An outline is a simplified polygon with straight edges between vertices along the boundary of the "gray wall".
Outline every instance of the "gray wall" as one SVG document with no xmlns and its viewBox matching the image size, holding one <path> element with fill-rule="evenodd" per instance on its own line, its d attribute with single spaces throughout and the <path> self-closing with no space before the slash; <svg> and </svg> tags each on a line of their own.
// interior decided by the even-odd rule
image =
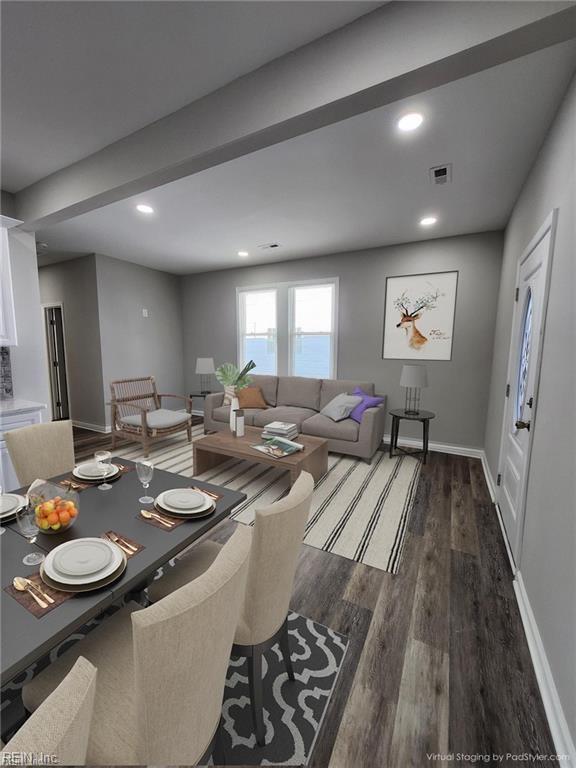
<svg viewBox="0 0 576 768">
<path fill-rule="evenodd" d="M 107 402 L 110 397 L 109 384 L 111 380 L 148 375 L 154 375 L 160 392 L 184 394 L 183 357 L 183 329 L 180 287 L 181 277 L 97 254 L 96 259 L 102 365 L 103 395 Z M 167 400 L 165 406 L 175 408 L 184 407 L 181 401 Z M 110 411 L 106 407 L 106 424 L 110 424 Z M 148 309 L 148 318 L 142 316 L 142 308 Z"/>
<path fill-rule="evenodd" d="M 18 339 L 18 345 L 11 348 L 11 362 L 14 397 L 42 403 L 48 405 L 48 410 L 43 413 L 43 419 L 50 420 L 50 399 L 45 336 L 40 305 L 39 285 L 34 234 L 22 232 L 13 229 L 8 232 L 13 291 Z"/>
<path fill-rule="evenodd" d="M 63 304 L 71 418 L 88 425 L 104 426 L 105 421 L 100 334 L 96 273 L 96 260 L 94 254 L 44 267 L 39 270 L 41 300 L 43 304 L 58 303 Z"/>
<path fill-rule="evenodd" d="M 483 447 L 495 314 L 501 265 L 502 237 L 500 233 L 485 233 L 274 264 L 187 276 L 183 285 L 184 331 L 186 388 L 191 391 L 199 386 L 194 371 L 197 356 L 213 356 L 217 364 L 227 361 L 236 361 L 236 287 L 241 286 L 338 276 L 340 280 L 338 358 L 338 377 L 374 381 L 377 391 L 388 394 L 390 407 L 401 407 L 404 402 L 404 393 L 398 384 L 403 361 L 381 359 L 384 291 L 386 276 L 459 269 L 459 277 L 452 361 L 446 362 L 427 361 L 430 387 L 423 392 L 423 407 L 437 412 L 437 418 L 431 428 L 431 440 L 469 447 Z"/>
<path fill-rule="evenodd" d="M 517 259 L 553 208 L 559 209 L 543 354 L 540 386 L 525 516 L 525 528 L 520 569 L 569 726 L 576 742 L 576 473 L 576 318 L 574 298 L 576 286 L 575 264 L 576 256 L 576 78 L 571 84 L 564 102 L 518 200 L 506 231 L 486 440 L 487 459 L 494 478 L 497 473 L 513 306 L 510 298 L 514 289 Z"/>
</svg>

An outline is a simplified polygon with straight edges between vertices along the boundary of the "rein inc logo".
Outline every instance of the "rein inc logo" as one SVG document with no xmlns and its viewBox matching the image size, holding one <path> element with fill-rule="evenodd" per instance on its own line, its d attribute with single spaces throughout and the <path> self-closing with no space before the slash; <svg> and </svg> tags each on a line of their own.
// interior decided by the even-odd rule
<svg viewBox="0 0 576 768">
<path fill-rule="evenodd" d="M 49 754 L 41 752 L 36 753 L 12 751 L 14 752 L 3 752 L 0 756 L 0 765 L 27 766 L 35 766 L 58 765 L 60 762 L 56 754 Z"/>
</svg>

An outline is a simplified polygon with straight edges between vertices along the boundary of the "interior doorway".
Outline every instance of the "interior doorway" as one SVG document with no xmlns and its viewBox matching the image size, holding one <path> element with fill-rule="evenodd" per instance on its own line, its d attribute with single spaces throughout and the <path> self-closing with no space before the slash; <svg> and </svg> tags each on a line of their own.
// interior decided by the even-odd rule
<svg viewBox="0 0 576 768">
<path fill-rule="evenodd" d="M 63 310 L 62 305 L 43 305 L 44 313 L 48 360 L 51 397 L 52 417 L 54 421 L 70 418 L 70 412 L 66 358 Z"/>
<path fill-rule="evenodd" d="M 535 432 L 541 359 L 554 241 L 557 211 L 555 209 L 534 236 L 518 261 L 515 295 L 510 297 L 514 304 L 514 309 L 506 391 L 506 402 L 500 452 L 497 498 L 513 558 L 519 568 L 524 526 L 524 516 L 531 450 Z"/>
</svg>

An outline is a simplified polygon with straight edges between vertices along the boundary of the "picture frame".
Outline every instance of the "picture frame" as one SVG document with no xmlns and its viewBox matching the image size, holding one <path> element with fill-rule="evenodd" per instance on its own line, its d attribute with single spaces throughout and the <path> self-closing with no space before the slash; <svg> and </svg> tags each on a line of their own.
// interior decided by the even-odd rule
<svg viewBox="0 0 576 768">
<path fill-rule="evenodd" d="M 452 355 L 456 302 L 459 271 L 448 271 L 386 277 L 382 353 L 382 359 L 399 359 L 429 361 L 433 360 L 448 361 L 452 359 Z"/>
</svg>

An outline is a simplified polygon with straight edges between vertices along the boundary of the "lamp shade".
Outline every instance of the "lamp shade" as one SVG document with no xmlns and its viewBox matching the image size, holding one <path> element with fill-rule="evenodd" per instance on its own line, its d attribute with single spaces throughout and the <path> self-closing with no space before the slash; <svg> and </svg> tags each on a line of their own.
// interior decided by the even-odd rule
<svg viewBox="0 0 576 768">
<path fill-rule="evenodd" d="M 400 381 L 400 386 L 410 388 L 424 388 L 428 386 L 427 373 L 426 367 L 421 365 L 403 365 Z"/>
<path fill-rule="evenodd" d="M 197 358 L 196 365 L 196 374 L 213 374 L 215 371 L 214 362 L 214 358 Z"/>
</svg>

